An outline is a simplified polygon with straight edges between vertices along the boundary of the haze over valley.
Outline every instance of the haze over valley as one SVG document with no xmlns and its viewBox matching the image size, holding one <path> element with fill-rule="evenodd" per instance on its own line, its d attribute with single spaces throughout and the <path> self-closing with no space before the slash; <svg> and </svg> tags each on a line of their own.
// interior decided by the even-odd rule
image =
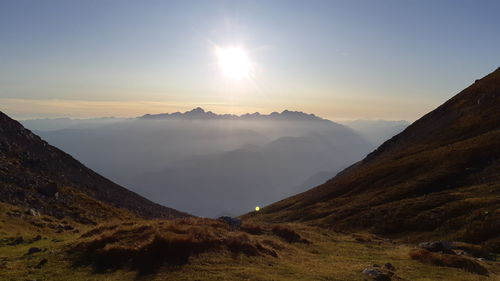
<svg viewBox="0 0 500 281">
<path fill-rule="evenodd" d="M 168 114 L 147 114 L 138 118 L 54 119 L 38 119 L 21 121 L 25 126 L 35 131 L 51 144 L 69 153 L 89 167 L 111 179 L 156 202 L 200 216 L 213 217 L 242 214 L 258 206 L 264 206 L 285 197 L 304 191 L 312 186 L 318 185 L 332 177 L 339 171 L 359 160 L 380 142 L 393 136 L 403 129 L 405 122 L 380 121 L 357 121 L 366 124 L 376 123 L 377 127 L 368 125 L 354 130 L 346 126 L 307 113 L 287 111 L 269 114 L 221 115 L 197 108 L 187 112 Z"/>
</svg>

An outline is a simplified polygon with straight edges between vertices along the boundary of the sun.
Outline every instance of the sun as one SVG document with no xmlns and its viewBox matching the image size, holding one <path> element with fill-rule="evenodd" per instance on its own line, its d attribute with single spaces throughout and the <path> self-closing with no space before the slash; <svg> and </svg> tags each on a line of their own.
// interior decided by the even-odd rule
<svg viewBox="0 0 500 281">
<path fill-rule="evenodd" d="M 246 52 L 243 48 L 239 47 L 230 47 L 224 48 L 216 47 L 216 50 L 215 50 L 218 61 L 219 66 L 222 72 L 226 77 L 238 80 L 244 78 L 249 78 L 251 72 L 253 67 L 251 62 Z"/>
</svg>

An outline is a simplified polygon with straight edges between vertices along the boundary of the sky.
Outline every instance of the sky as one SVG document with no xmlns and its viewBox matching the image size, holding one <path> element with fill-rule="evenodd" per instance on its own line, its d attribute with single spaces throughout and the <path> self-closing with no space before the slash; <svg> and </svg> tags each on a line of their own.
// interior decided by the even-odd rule
<svg viewBox="0 0 500 281">
<path fill-rule="evenodd" d="M 413 121 L 442 103 L 479 78 L 495 70 L 500 64 L 500 1 L 462 0 L 295 1 L 291 0 L 247 1 L 71 0 L 0 0 L 0 110 L 18 119 L 45 117 L 66 117 L 85 118 L 106 116 L 129 117 L 152 113 L 183 111 L 199 106 L 218 113 L 272 112 L 286 109 L 303 111 L 334 120 L 349 119 L 403 119 Z M 251 73 L 242 80 L 228 77 L 221 71 L 215 49 L 235 47 L 244 49 L 252 65 Z"/>
</svg>

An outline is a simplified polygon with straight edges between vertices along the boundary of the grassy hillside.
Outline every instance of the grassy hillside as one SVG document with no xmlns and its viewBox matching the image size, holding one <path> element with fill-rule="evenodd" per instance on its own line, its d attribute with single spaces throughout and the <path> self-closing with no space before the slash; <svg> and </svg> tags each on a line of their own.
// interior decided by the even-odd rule
<svg viewBox="0 0 500 281">
<path fill-rule="evenodd" d="M 450 267 L 436 267 L 411 258 L 410 254 L 415 251 L 414 246 L 385 239 L 371 234 L 361 233 L 354 234 L 335 232 L 327 229 L 296 224 L 259 224 L 246 222 L 241 229 L 233 229 L 220 221 L 194 218 L 188 219 L 144 221 L 140 220 L 114 221 L 92 227 L 69 220 L 65 222 L 46 216 L 32 216 L 25 213 L 26 209 L 0 203 L 0 280 L 70 280 L 110 280 L 277 280 L 367 280 L 363 270 L 377 264 L 379 269 L 395 280 L 499 280 L 500 266 L 497 262 L 479 261 L 467 257 L 463 258 L 485 269 L 487 275 L 475 273 L 462 269 Z M 55 224 L 71 225 L 74 229 L 60 232 L 56 229 L 36 226 L 37 222 L 46 222 L 48 218 Z M 40 252 L 27 254 L 30 248 L 40 248 Z M 23 242 L 12 245 L 19 236 L 23 236 Z M 390 262 L 394 267 L 391 271 L 383 266 Z"/>
<path fill-rule="evenodd" d="M 465 241 L 472 243 L 482 243 L 493 251 L 500 252 L 500 113 L 500 68 L 475 83 L 436 109 L 415 122 L 401 133 L 386 142 L 360 162 L 343 171 L 326 183 L 301 194 L 280 201 L 265 208 L 257 214 L 250 214 L 244 217 L 269 222 L 305 222 L 309 224 L 345 230 L 366 231 L 413 240 L 423 240 L 431 237 Z"/>
</svg>

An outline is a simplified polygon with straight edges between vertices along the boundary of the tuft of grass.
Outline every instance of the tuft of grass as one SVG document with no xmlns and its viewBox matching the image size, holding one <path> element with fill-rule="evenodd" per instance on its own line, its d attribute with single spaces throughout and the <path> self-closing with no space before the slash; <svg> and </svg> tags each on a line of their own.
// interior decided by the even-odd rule
<svg viewBox="0 0 500 281">
<path fill-rule="evenodd" d="M 310 241 L 301 237 L 295 230 L 288 226 L 282 225 L 276 225 L 272 227 L 272 232 L 286 241 L 290 243 L 301 243 L 310 244 Z"/>
<path fill-rule="evenodd" d="M 251 239 L 248 234 L 243 233 L 237 234 L 239 235 L 229 237 L 228 239 L 224 241 L 228 248 L 232 253 L 237 254 L 242 253 L 248 256 L 258 256 L 264 254 L 275 257 L 277 257 L 277 253 L 273 250 L 265 247 L 261 242 L 253 243 Z"/>
<path fill-rule="evenodd" d="M 118 225 L 101 225 L 86 232 L 81 235 L 81 238 L 86 238 L 94 236 L 102 233 L 107 230 L 112 230 L 118 227 Z"/>
<path fill-rule="evenodd" d="M 83 235 L 82 238 L 87 238 L 69 249 L 70 253 L 75 253 L 75 266 L 92 265 L 96 271 L 101 272 L 123 268 L 128 268 L 137 271 L 141 274 L 149 274 L 155 272 L 164 265 L 182 265 L 187 263 L 190 257 L 205 252 L 218 250 L 227 251 L 235 255 L 242 254 L 248 256 L 268 256 L 277 257 L 277 252 L 246 233 L 231 230 L 226 224 L 216 220 L 197 218 L 188 218 L 169 221 L 146 221 L 135 224 L 125 224 L 99 227 Z"/>
<path fill-rule="evenodd" d="M 244 222 L 241 227 L 240 229 L 245 232 L 251 234 L 256 235 L 260 235 L 264 233 L 264 229 L 259 225 L 254 223 L 248 222 Z"/>
<path fill-rule="evenodd" d="M 452 255 L 446 254 L 434 253 L 424 249 L 414 249 L 409 254 L 412 259 L 419 261 L 426 264 L 438 266 L 450 267 L 462 269 L 466 271 L 482 275 L 488 275 L 488 270 L 480 264 L 472 259 L 461 256 Z"/>
</svg>

